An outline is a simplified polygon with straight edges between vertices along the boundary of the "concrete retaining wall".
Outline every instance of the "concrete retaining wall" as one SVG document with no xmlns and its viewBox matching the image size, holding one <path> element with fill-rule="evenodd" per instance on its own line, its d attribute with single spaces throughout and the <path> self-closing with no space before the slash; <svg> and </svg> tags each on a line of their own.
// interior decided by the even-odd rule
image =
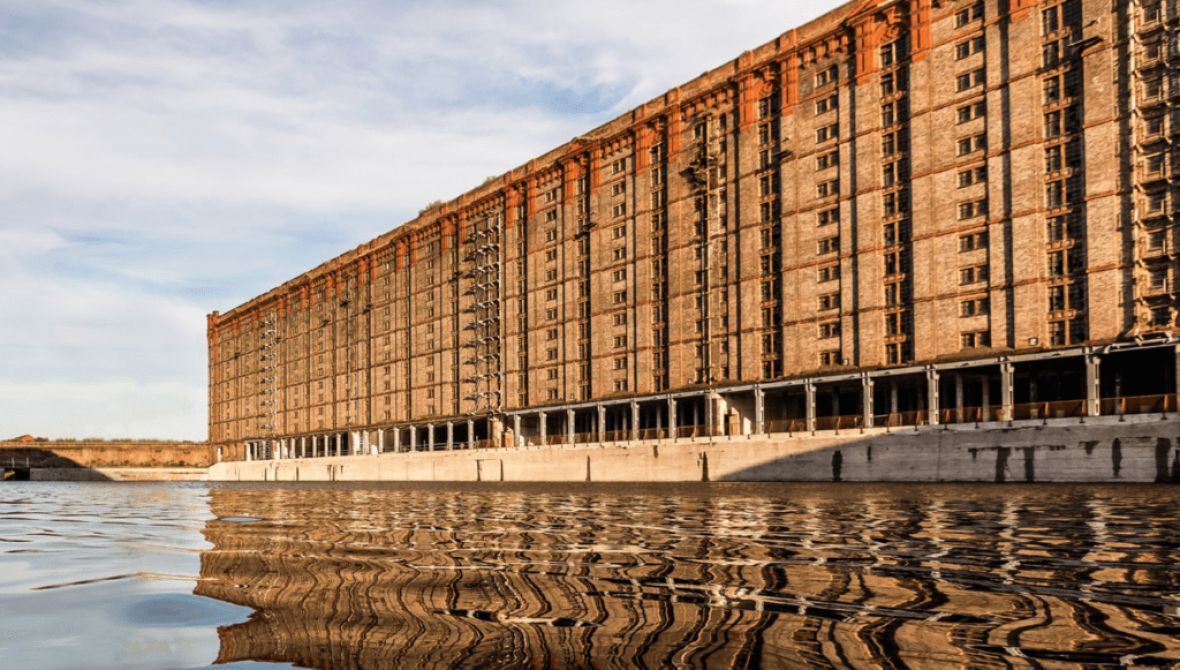
<svg viewBox="0 0 1180 670">
<path fill-rule="evenodd" d="M 804 436 L 783 435 L 653 442 L 627 442 L 583 445 L 405 453 L 325 458 L 218 463 L 209 469 L 210 481 L 508 481 L 524 482 L 601 481 L 665 482 L 705 481 L 994 482 L 1135 482 L 1180 481 L 1180 420 L 1155 416 L 1134 417 L 1035 421 L 896 430 L 873 429 L 851 434 L 820 433 Z"/>
</svg>

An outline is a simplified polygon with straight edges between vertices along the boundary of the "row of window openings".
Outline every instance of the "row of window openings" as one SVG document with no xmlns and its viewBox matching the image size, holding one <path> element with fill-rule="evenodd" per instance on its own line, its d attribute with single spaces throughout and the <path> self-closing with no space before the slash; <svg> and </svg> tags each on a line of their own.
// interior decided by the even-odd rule
<svg viewBox="0 0 1180 670">
<path fill-rule="evenodd" d="M 1077 96 L 1077 89 L 1076 85 L 1063 83 L 1065 80 L 1065 75 L 1059 74 L 1047 77 L 1043 81 L 1043 92 L 1044 104 L 1048 105 Z"/>
<path fill-rule="evenodd" d="M 1143 165 L 1147 174 L 1155 175 L 1164 173 L 1167 167 L 1168 159 L 1168 153 L 1160 152 L 1148 155 L 1143 160 Z"/>
<path fill-rule="evenodd" d="M 772 179 L 768 176 L 761 179 L 761 190 L 763 195 L 778 191 L 779 179 L 776 173 Z M 838 185 L 831 182 L 827 182 L 821 186 L 821 195 L 829 192 L 833 194 L 838 193 Z M 891 164 L 884 167 L 887 185 L 893 183 L 896 168 Z M 612 252 L 612 260 L 617 261 L 625 259 L 626 253 L 624 248 L 614 248 Z M 625 237 L 626 232 L 624 226 L 616 226 L 612 231 L 612 239 L 618 239 Z M 836 152 L 820 157 L 820 167 L 826 166 L 825 161 L 830 161 L 834 165 L 837 160 Z M 578 252 L 583 254 L 589 251 L 588 239 L 578 239 Z M 545 252 L 545 261 L 555 261 L 558 256 L 558 249 L 550 249 Z M 554 229 L 550 229 L 545 232 L 545 238 L 546 242 L 556 240 L 558 232 Z M 770 220 L 772 216 L 768 203 L 764 203 L 763 220 Z M 547 274 L 547 279 L 555 279 L 555 271 Z M 433 284 L 433 276 L 427 280 L 427 284 Z M 522 267 L 518 265 L 518 272 L 523 272 Z"/>
<path fill-rule="evenodd" d="M 1079 344 L 1086 341 L 1086 322 L 1084 316 L 1066 321 L 1051 321 L 1048 325 L 1049 342 L 1050 346 L 1062 346 L 1066 344 Z"/>
<path fill-rule="evenodd" d="M 1079 248 L 1049 253 L 1049 276 L 1064 276 L 1067 268 L 1071 274 L 1084 269 L 1084 256 Z M 964 285 L 986 281 L 989 277 L 987 264 L 960 269 L 960 283 Z M 965 316 L 986 313 L 986 300 L 980 301 L 967 301 L 960 304 L 960 315 Z M 1050 287 L 1050 310 L 1065 309 L 1065 287 Z M 960 250 L 975 249 L 986 243 L 985 233 L 960 237 Z M 1068 289 L 1070 309 L 1082 309 L 1084 292 L 1075 284 Z M 886 304 L 896 304 L 907 298 L 899 293 L 900 283 L 886 285 Z M 820 268 L 820 282 L 839 278 L 839 266 L 834 265 Z M 833 309 L 839 306 L 839 294 L 820 296 L 820 309 Z M 764 326 L 769 327 L 776 323 L 781 314 L 780 310 L 763 309 Z M 890 258 L 897 269 L 905 260 L 896 254 L 886 254 L 886 273 L 890 274 Z M 626 346 L 626 335 L 614 337 L 614 347 Z M 626 324 L 626 314 L 614 315 L 616 325 Z M 763 299 L 767 301 L 771 284 L 763 283 Z M 547 331 L 547 339 L 557 339 L 557 329 Z M 433 349 L 434 340 L 426 340 L 426 350 Z M 555 358 L 557 350 L 551 350 L 550 354 Z M 433 365 L 433 359 L 427 359 L 427 365 Z M 698 323 L 698 332 L 704 328 Z M 581 338 L 589 337 L 587 331 Z M 1166 270 L 1162 280 L 1166 281 Z M 583 329 L 587 324 L 579 324 Z"/>
<path fill-rule="evenodd" d="M 889 68 L 901 62 L 908 55 L 908 46 L 907 41 L 903 38 L 881 46 L 879 50 L 880 64 L 881 68 Z"/>
<path fill-rule="evenodd" d="M 1143 80 L 1140 86 L 1142 98 L 1152 100 L 1161 98 L 1165 92 L 1165 85 L 1170 79 L 1173 85 L 1173 90 L 1175 90 L 1176 82 L 1176 75 L 1172 74 L 1167 77 L 1159 76 Z"/>
<path fill-rule="evenodd" d="M 986 134 L 982 133 L 967 137 L 959 138 L 956 144 L 956 151 L 957 155 L 961 156 L 978 151 L 982 151 L 986 149 Z"/>
<path fill-rule="evenodd" d="M 982 86 L 986 81 L 986 73 L 985 68 L 977 68 L 977 69 L 958 75 L 955 80 L 955 84 L 956 92 L 962 92 L 978 86 Z"/>
<path fill-rule="evenodd" d="M 1147 194 L 1144 210 L 1144 214 L 1149 216 L 1165 214 L 1169 212 L 1168 202 L 1169 198 L 1167 190 L 1162 190 Z"/>
<path fill-rule="evenodd" d="M 1173 318 L 1173 308 L 1167 305 L 1163 305 L 1150 308 L 1151 320 L 1152 325 L 1161 326 L 1170 325 Z"/>
<path fill-rule="evenodd" d="M 955 45 L 955 60 L 961 60 L 967 58 L 977 53 L 984 51 L 986 44 L 985 36 L 979 35 Z"/>
<path fill-rule="evenodd" d="M 577 318 L 582 319 L 590 317 L 590 307 L 588 301 L 581 301 L 578 303 Z M 612 321 L 613 325 L 625 325 L 627 322 L 627 313 L 617 313 L 612 315 Z M 545 311 L 545 321 L 555 321 L 558 317 L 558 312 L 557 308 L 547 308 Z M 519 318 L 519 325 L 522 332 L 527 330 L 527 317 L 523 316 Z M 554 339 L 556 336 L 556 331 L 551 331 L 553 336 L 546 339 Z"/>
<path fill-rule="evenodd" d="M 590 400 L 590 385 L 584 385 L 578 388 L 578 398 L 585 400 Z M 560 395 L 555 387 L 545 390 L 545 400 L 560 400 Z M 615 380 L 615 390 L 627 390 L 627 380 Z M 520 406 L 524 407 L 526 402 L 521 402 Z"/>
<path fill-rule="evenodd" d="M 1148 277 L 1149 287 L 1155 289 L 1166 289 L 1170 286 L 1169 277 L 1170 273 L 1168 267 L 1159 267 L 1149 270 Z"/>
<path fill-rule="evenodd" d="M 1146 245 L 1149 250 L 1165 250 L 1168 246 L 1168 230 L 1151 230 L 1146 232 Z"/>
<path fill-rule="evenodd" d="M 1085 270 L 1085 254 L 1083 248 L 1077 246 L 1067 249 L 1051 251 L 1047 254 L 1047 272 L 1050 277 L 1062 277 L 1080 273 Z"/>
<path fill-rule="evenodd" d="M 1056 110 L 1045 113 L 1044 118 L 1044 131 L 1046 140 L 1064 136 L 1076 132 L 1080 126 L 1078 114 L 1076 107 L 1071 107 L 1064 110 Z"/>
<path fill-rule="evenodd" d="M 1069 310 L 1081 310 L 1086 308 L 1086 294 L 1084 285 L 1080 282 L 1074 282 L 1069 284 L 1048 286 L 1048 309 L 1052 312 L 1057 312 Z"/>
<path fill-rule="evenodd" d="M 583 281 L 577 282 L 577 298 L 588 298 L 590 293 L 589 282 Z M 546 301 L 555 301 L 558 297 L 558 289 L 555 287 L 546 289 L 544 296 Z M 626 290 L 614 292 L 612 296 L 613 303 L 626 303 Z"/>
<path fill-rule="evenodd" d="M 1042 48 L 1042 66 L 1045 68 L 1055 68 L 1061 65 L 1068 59 L 1069 53 L 1069 48 L 1064 40 L 1054 40 L 1045 43 Z"/>
<path fill-rule="evenodd" d="M 901 150 L 906 135 L 903 129 L 881 135 L 881 156 L 892 156 Z M 824 143 L 831 139 L 838 138 L 840 133 L 839 124 L 832 124 L 815 131 L 815 142 Z M 817 157 L 815 167 L 820 171 L 839 164 L 839 156 L 837 151 L 829 151 Z M 885 126 L 892 126 L 900 121 L 899 114 L 895 106 L 899 103 L 892 103 L 881 110 L 881 120 Z M 771 168 L 771 156 L 768 151 L 762 151 L 758 169 L 765 170 Z M 982 142 L 970 151 L 983 149 Z M 725 165 L 721 165 L 722 177 L 725 176 Z M 969 152 L 960 150 L 959 154 Z M 766 195 L 767 191 L 763 191 L 762 195 Z"/>
<path fill-rule="evenodd" d="M 961 28 L 976 20 L 984 18 L 984 2 L 977 2 L 968 7 L 961 9 L 954 14 L 953 24 L 955 28 Z"/>
<path fill-rule="evenodd" d="M 589 261 L 579 261 L 576 276 L 584 278 L 589 276 Z M 619 269 L 612 271 L 612 281 L 617 282 L 626 280 L 626 269 Z M 558 276 L 558 269 L 547 269 L 544 273 L 544 281 L 556 281 Z M 546 300 L 555 300 L 557 295 L 557 288 L 546 289 Z M 518 284 L 519 292 L 524 293 L 527 287 L 525 283 L 522 279 Z M 588 295 L 588 289 L 584 292 L 580 291 L 580 295 Z"/>
<path fill-rule="evenodd" d="M 779 121 L 776 119 L 760 125 L 758 129 L 759 144 L 764 145 L 774 142 L 778 142 L 780 138 L 779 125 Z"/>
<path fill-rule="evenodd" d="M 958 219 L 963 220 L 976 217 L 986 216 L 988 212 L 988 202 L 986 198 L 965 202 L 958 203 Z"/>
<path fill-rule="evenodd" d="M 887 128 L 891 127 L 906 119 L 907 107 L 905 100 L 899 100 L 881 105 L 881 123 L 882 127 Z"/>
<path fill-rule="evenodd" d="M 1079 0 L 1068 0 L 1064 2 L 1042 8 L 1041 13 L 1043 35 L 1051 35 L 1057 32 L 1067 25 L 1077 23 L 1080 17 Z"/>
</svg>

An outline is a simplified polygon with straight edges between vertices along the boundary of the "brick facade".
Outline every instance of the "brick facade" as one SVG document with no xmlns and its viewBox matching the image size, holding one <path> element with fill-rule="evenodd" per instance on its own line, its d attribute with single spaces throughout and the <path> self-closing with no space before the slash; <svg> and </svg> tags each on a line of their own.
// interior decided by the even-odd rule
<svg viewBox="0 0 1180 670">
<path fill-rule="evenodd" d="M 1023 0 L 868 2 L 849 3 L 449 202 L 433 204 L 417 218 L 230 311 L 208 316 L 211 442 L 386 425 L 782 378 L 1098 344 L 1167 331 L 1175 321 L 1174 161 L 1169 142 L 1180 126 L 1171 105 L 1180 85 L 1168 60 L 1176 53 L 1173 0 L 1154 6 L 1084 0 L 1039 3 Z"/>
</svg>

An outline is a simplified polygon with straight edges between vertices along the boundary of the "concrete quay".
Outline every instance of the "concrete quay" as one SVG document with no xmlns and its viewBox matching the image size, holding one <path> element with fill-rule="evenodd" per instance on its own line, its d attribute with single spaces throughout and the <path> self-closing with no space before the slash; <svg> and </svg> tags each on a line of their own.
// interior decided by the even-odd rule
<svg viewBox="0 0 1180 670">
<path fill-rule="evenodd" d="M 986 423 L 786 434 L 436 451 L 421 451 L 327 457 L 224 462 L 209 467 L 209 481 L 341 481 L 668 482 L 710 481 L 803 482 L 1180 482 L 1180 420 L 1174 415 L 1136 415 Z"/>
</svg>

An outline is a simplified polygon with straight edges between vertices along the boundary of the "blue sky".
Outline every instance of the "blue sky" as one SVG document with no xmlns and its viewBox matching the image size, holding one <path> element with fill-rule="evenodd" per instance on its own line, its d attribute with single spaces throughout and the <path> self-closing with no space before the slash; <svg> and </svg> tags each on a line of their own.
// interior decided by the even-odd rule
<svg viewBox="0 0 1180 670">
<path fill-rule="evenodd" d="M 840 4 L 791 0 L 492 2 L 140 0 L 6 0 L 0 14 L 0 439 L 27 433 L 49 437 L 206 437 L 206 313 L 230 308 L 408 220 L 430 201 L 452 198 Z"/>
</svg>

